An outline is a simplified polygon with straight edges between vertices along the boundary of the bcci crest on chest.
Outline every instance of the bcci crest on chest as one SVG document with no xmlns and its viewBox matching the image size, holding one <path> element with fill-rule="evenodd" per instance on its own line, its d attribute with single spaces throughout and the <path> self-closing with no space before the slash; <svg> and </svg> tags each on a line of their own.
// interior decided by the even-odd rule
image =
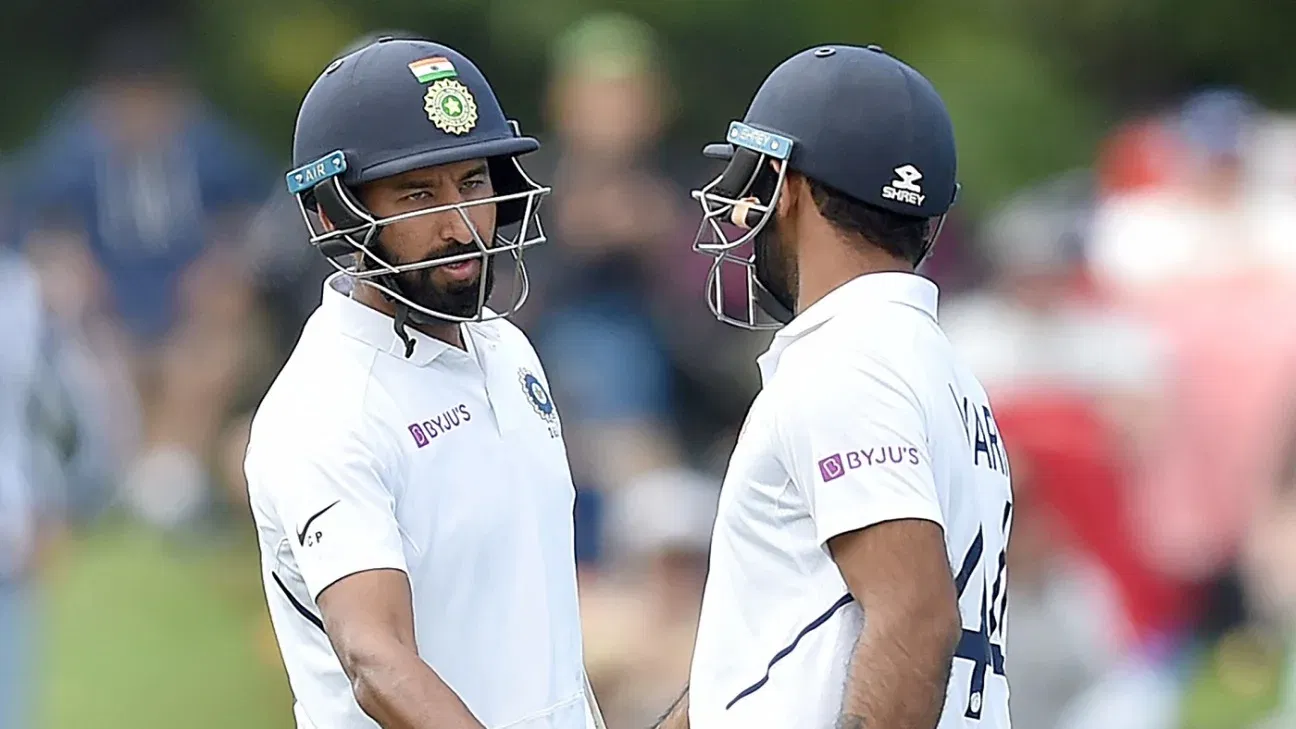
<svg viewBox="0 0 1296 729">
<path fill-rule="evenodd" d="M 520 368 L 519 373 L 519 378 L 524 392 L 534 411 L 546 422 L 551 437 L 556 438 L 560 436 L 560 426 L 557 412 L 550 396 L 543 384 L 537 376 L 525 368 Z"/>
</svg>

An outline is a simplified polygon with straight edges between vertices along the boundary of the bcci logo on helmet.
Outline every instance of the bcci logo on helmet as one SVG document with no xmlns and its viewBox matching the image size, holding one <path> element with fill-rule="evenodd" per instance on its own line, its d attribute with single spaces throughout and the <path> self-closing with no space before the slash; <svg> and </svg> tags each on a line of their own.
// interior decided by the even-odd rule
<svg viewBox="0 0 1296 729">
<path fill-rule="evenodd" d="M 923 178 L 923 174 L 913 164 L 907 164 L 894 169 L 897 178 L 888 185 L 882 188 L 882 197 L 916 206 L 921 206 L 926 196 L 917 182 Z"/>
<path fill-rule="evenodd" d="M 478 118 L 478 112 L 476 103 L 468 88 L 455 79 L 446 78 L 433 83 L 428 89 L 424 98 L 424 107 L 429 119 L 441 130 L 456 135 L 468 134 L 476 125 Z"/>
</svg>

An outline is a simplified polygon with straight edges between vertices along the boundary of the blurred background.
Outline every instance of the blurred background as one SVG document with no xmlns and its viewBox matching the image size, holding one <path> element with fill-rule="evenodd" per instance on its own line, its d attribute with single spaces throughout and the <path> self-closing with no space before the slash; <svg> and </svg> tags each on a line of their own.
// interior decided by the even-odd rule
<svg viewBox="0 0 1296 729">
<path fill-rule="evenodd" d="M 1296 68 L 1288 49 L 1296 4 L 1257 0 L 1037 0 L 858 2 L 831 0 L 170 0 L 4 0 L 0 19 L 0 319 L 0 729 L 291 728 L 290 698 L 264 604 L 241 469 L 249 417 L 318 300 L 326 263 L 312 249 L 283 183 L 297 104 L 326 62 L 366 34 L 424 35 L 460 48 L 483 68 L 510 114 L 546 144 L 525 166 L 556 191 L 544 209 L 551 242 L 528 258 L 538 290 L 518 320 L 541 350 L 562 412 L 578 488 L 578 544 L 589 669 L 612 729 L 644 727 L 672 701 L 686 677 L 718 486 L 740 420 L 759 383 L 753 360 L 769 340 L 714 324 L 702 302 L 705 261 L 687 250 L 699 216 L 686 193 L 718 172 L 698 152 L 741 115 L 762 77 L 785 56 L 822 42 L 878 43 L 929 75 L 948 102 L 958 132 L 963 196 L 925 273 L 943 286 L 942 324 L 990 390 L 1013 464 L 1018 516 L 1011 544 L 1010 674 L 1017 728 L 1240 729 L 1296 727 L 1296 135 Z"/>
</svg>

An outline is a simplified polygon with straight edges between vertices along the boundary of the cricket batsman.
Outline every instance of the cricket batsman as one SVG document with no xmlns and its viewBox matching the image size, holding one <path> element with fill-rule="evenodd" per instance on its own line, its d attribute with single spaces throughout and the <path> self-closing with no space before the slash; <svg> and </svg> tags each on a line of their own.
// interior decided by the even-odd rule
<svg viewBox="0 0 1296 729">
<path fill-rule="evenodd" d="M 952 351 L 937 321 L 937 286 L 914 271 L 930 251 L 957 193 L 955 143 L 950 119 L 939 95 L 920 73 L 876 46 L 832 45 L 805 50 L 776 67 L 758 90 L 744 119 L 729 125 L 726 144 L 709 146 L 705 153 L 728 160 L 723 173 L 694 195 L 705 213 L 694 248 L 715 258 L 708 285 L 709 306 L 720 319 L 748 328 L 780 328 L 758 363 L 764 384 L 747 417 L 724 479 L 688 690 L 659 726 L 700 729 L 1006 729 L 1010 726 L 1004 669 L 1006 606 L 1005 555 L 1013 510 L 1009 463 L 985 391 Z M 747 283 L 742 311 L 727 311 L 723 270 L 736 265 Z"/>
<path fill-rule="evenodd" d="M 508 120 L 484 75 L 466 56 L 439 43 L 384 37 L 332 62 L 316 80 L 299 108 L 288 188 L 296 197 L 314 245 L 339 271 L 325 283 L 321 302 L 255 415 L 245 467 L 259 541 L 266 598 L 293 692 L 297 729 L 585 729 L 596 725 L 583 668 L 573 540 L 574 492 L 560 422 L 543 368 L 526 336 L 506 320 L 528 296 L 523 252 L 545 240 L 536 211 L 549 190 L 528 178 L 517 159 L 540 146 Z M 486 307 L 500 263 L 509 268 L 514 288 L 498 312 Z"/>
</svg>

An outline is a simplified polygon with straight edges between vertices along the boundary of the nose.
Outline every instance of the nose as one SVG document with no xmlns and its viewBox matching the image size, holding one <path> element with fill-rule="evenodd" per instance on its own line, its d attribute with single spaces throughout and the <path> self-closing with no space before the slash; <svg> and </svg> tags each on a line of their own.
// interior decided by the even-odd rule
<svg viewBox="0 0 1296 729">
<path fill-rule="evenodd" d="M 454 245 L 473 244 L 476 239 L 475 230 L 466 210 L 462 208 L 455 208 L 439 214 L 440 229 L 439 233 L 442 240 L 447 243 Z M 456 200 L 457 203 L 463 200 Z"/>
</svg>

